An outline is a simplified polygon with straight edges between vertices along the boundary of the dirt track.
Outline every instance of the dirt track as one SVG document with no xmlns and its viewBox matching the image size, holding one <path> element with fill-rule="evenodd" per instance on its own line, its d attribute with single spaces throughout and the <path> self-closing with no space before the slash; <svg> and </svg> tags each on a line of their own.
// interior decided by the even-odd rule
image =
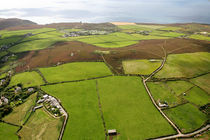
<svg viewBox="0 0 210 140">
<path fill-rule="evenodd" d="M 164 44 L 165 51 L 166 49 L 167 54 L 181 53 L 204 52 L 210 52 L 210 42 L 206 41 L 202 41 L 189 39 L 168 39 L 165 44 L 165 40 L 153 40 L 141 41 L 137 44 L 121 48 L 102 48 L 91 45 L 76 41 L 62 43 L 58 43 L 51 48 L 43 49 L 45 50 L 33 51 L 29 52 L 25 57 L 19 60 L 23 64 L 15 69 L 18 73 L 27 69 L 32 69 L 38 67 L 46 67 L 55 65 L 59 62 L 65 63 L 69 62 L 92 61 L 104 61 L 99 54 L 94 53 L 95 50 L 108 50 L 112 53 L 104 55 L 104 57 L 108 63 L 120 73 L 123 73 L 123 70 L 121 62 L 122 60 L 133 59 L 142 59 L 163 58 L 164 54 L 161 48 Z M 70 55 L 73 53 L 73 56 Z"/>
</svg>

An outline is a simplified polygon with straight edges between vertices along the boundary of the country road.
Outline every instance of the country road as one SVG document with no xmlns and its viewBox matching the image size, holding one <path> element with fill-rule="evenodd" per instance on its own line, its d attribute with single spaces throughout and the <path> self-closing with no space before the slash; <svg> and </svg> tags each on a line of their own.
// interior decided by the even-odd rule
<svg viewBox="0 0 210 140">
<path fill-rule="evenodd" d="M 152 102 L 157 109 L 158 109 L 161 114 L 173 127 L 177 132 L 179 134 L 177 134 L 170 136 L 165 136 L 164 138 L 164 136 L 160 138 L 155 138 L 152 140 L 166 140 L 179 138 L 186 137 L 184 138 L 189 137 L 191 137 L 196 135 L 209 129 L 210 127 L 210 125 L 209 124 L 204 127 L 201 128 L 193 132 L 185 134 L 182 133 L 179 129 L 167 116 L 156 103 L 146 83 L 149 79 L 163 68 L 167 58 L 166 52 L 164 51 L 165 55 L 165 56 L 162 63 L 160 64 L 162 65 L 153 72 L 145 79 L 142 75 L 142 78 L 143 84 L 149 96 L 152 101 Z M 164 50 L 164 48 L 162 49 Z"/>
</svg>

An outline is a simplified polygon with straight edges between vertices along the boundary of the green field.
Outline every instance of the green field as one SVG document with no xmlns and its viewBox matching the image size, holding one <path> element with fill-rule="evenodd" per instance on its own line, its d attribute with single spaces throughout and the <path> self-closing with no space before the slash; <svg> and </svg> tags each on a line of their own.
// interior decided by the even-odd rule
<svg viewBox="0 0 210 140">
<path fill-rule="evenodd" d="M 44 68 L 40 68 L 41 73 L 42 73 L 47 80 L 49 82 L 53 82 L 70 81 L 84 79 L 98 77 L 103 76 L 112 75 L 112 74 L 108 67 L 102 62 L 74 62 L 76 63 L 71 63 L 65 64 L 55 67 Z"/>
<path fill-rule="evenodd" d="M 208 93 L 210 94 L 210 85 L 209 87 L 210 83 L 210 79 L 209 81 L 210 77 L 210 74 L 206 74 L 206 75 L 201 76 L 190 80 L 191 82 L 197 85 Z"/>
<path fill-rule="evenodd" d="M 164 78 L 183 77 L 191 77 L 199 75 L 210 71 L 210 53 L 204 52 L 197 52 L 199 53 L 194 53 L 176 54 L 172 54 L 167 57 L 167 60 L 162 70 L 158 72 L 155 76 L 157 78 Z"/>
<path fill-rule="evenodd" d="M 28 98 L 26 102 L 16 107 L 14 107 L 12 112 L 8 115 L 3 118 L 4 121 L 7 122 L 18 125 L 22 125 L 25 122 L 32 110 L 32 108 L 35 104 L 36 100 L 36 95 L 38 94 L 34 94 L 32 95 Z"/>
<path fill-rule="evenodd" d="M 201 127 L 207 120 L 208 119 L 206 115 L 198 110 L 196 107 L 188 103 L 177 107 L 166 110 L 163 111 L 167 114 L 167 115 L 181 130 L 184 133 L 190 132 L 195 130 Z"/>
<path fill-rule="evenodd" d="M 186 34 L 174 32 L 160 31 L 154 30 L 156 31 L 152 31 L 150 34 L 150 35 L 157 36 L 170 37 L 179 37 L 184 35 Z"/>
<path fill-rule="evenodd" d="M 6 38 L 14 36 L 18 36 L 23 35 L 29 33 L 37 34 L 40 33 L 50 31 L 56 30 L 53 28 L 39 28 L 41 29 L 37 29 L 25 30 L 19 30 L 13 31 L 1 30 L 0 33 L 2 36 L 2 38 Z"/>
<path fill-rule="evenodd" d="M 185 94 L 187 95 L 183 97 L 188 100 L 190 102 L 199 106 L 202 106 L 208 104 L 206 103 L 210 103 L 210 95 L 209 95 L 204 91 L 201 89 L 197 87 L 195 87 L 193 88 Z"/>
<path fill-rule="evenodd" d="M 22 84 L 24 88 L 34 86 L 38 86 L 45 83 L 44 82 L 42 79 L 42 78 L 37 72 L 33 71 L 31 72 L 25 72 L 17 74 L 13 76 L 9 85 L 9 86 L 13 86 L 19 84 L 17 83 L 22 83 Z"/>
<path fill-rule="evenodd" d="M 132 140 L 139 139 L 145 139 L 157 137 L 165 135 L 170 135 L 176 133 L 173 129 L 166 120 L 165 120 L 154 106 L 145 90 L 141 80 L 139 77 L 127 77 L 120 76 L 116 77 L 110 77 L 98 80 L 98 85 L 101 101 L 103 113 L 107 129 L 116 129 L 120 134 L 117 139 L 128 139 Z"/>
<path fill-rule="evenodd" d="M 35 139 L 40 140 L 42 139 L 47 140 L 45 139 L 53 140 L 57 140 L 59 136 L 59 135 L 62 125 L 63 120 L 58 118 L 59 119 L 56 119 L 50 116 L 49 115 L 48 113 L 43 110 L 45 109 L 38 109 L 33 113 L 28 121 L 22 128 L 19 132 L 18 135 L 20 135 L 22 140 L 30 140 Z"/>
<path fill-rule="evenodd" d="M 63 41 L 67 41 L 64 39 L 37 39 L 39 40 L 29 41 L 28 41 L 24 43 L 19 44 L 9 49 L 9 51 L 17 53 L 18 52 L 23 52 L 27 51 L 36 50 L 47 48 L 53 46 L 53 44 L 57 43 L 55 42 Z"/>
<path fill-rule="evenodd" d="M 189 37 L 189 38 L 201 40 L 205 40 L 210 41 L 210 37 L 209 37 L 202 35 L 192 35 L 190 36 Z"/>
<path fill-rule="evenodd" d="M 169 87 L 168 87 L 166 83 L 160 82 L 148 82 L 148 86 L 150 90 L 153 97 L 157 103 L 160 102 L 166 102 L 169 106 L 170 107 L 176 106 L 177 105 L 183 103 L 183 100 L 177 96 L 175 92 Z"/>
<path fill-rule="evenodd" d="M 103 125 L 100 114 L 98 104 L 98 99 L 96 89 L 96 82 L 93 80 L 89 81 L 79 82 L 60 84 L 48 86 L 43 86 L 42 89 L 43 90 L 48 93 L 60 99 L 63 106 L 65 108 L 69 115 L 67 126 L 66 126 L 63 138 L 65 140 L 71 139 L 76 140 L 81 140 L 85 139 L 90 140 L 104 140 L 105 138 L 104 130 Z"/>
<path fill-rule="evenodd" d="M 168 26 L 168 27 L 161 28 L 158 30 L 170 31 L 174 31 L 182 29 L 180 28 L 182 27 L 178 27 Z"/>
<path fill-rule="evenodd" d="M 167 81 L 166 83 L 168 87 L 169 89 L 170 87 L 170 91 L 171 90 L 178 96 L 183 93 L 187 91 L 194 86 L 194 85 L 189 82 L 185 81 Z"/>
<path fill-rule="evenodd" d="M 147 36 L 139 34 L 128 34 L 120 32 L 116 32 L 111 34 L 105 35 L 97 35 L 84 38 L 77 40 L 79 41 L 90 44 L 101 47 L 110 48 L 114 48 L 123 47 L 135 44 L 139 42 L 139 40 L 143 40 L 158 39 L 167 39 L 170 37 L 161 36 L 157 36 L 149 35 Z"/>
<path fill-rule="evenodd" d="M 148 75 L 152 73 L 154 71 L 161 65 L 162 61 L 163 60 L 154 60 L 154 61 L 143 59 L 145 60 L 127 60 L 122 62 L 123 66 L 123 67 L 125 74 L 135 74 Z"/>
<path fill-rule="evenodd" d="M 19 139 L 17 135 L 16 134 L 16 133 L 19 128 L 20 127 L 18 127 L 4 123 L 0 123 L 0 139 L 3 140 L 18 140 Z"/>
</svg>

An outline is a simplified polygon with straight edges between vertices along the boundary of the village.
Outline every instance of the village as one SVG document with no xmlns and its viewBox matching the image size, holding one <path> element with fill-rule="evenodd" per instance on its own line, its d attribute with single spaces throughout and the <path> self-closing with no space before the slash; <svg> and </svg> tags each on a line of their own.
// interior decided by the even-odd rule
<svg viewBox="0 0 210 140">
<path fill-rule="evenodd" d="M 110 32 L 105 31 L 91 30 L 84 30 L 80 31 L 74 31 L 70 32 L 64 31 L 65 33 L 63 36 L 64 38 L 69 37 L 75 37 L 82 36 L 97 35 L 106 35 L 110 33 Z"/>
<path fill-rule="evenodd" d="M 33 109 L 33 111 L 37 111 L 35 110 L 42 108 L 43 106 L 46 110 L 47 109 L 48 112 L 55 117 L 60 117 L 66 114 L 66 113 L 62 106 L 61 105 L 59 100 L 58 100 L 54 97 L 47 94 L 43 94 L 39 95 L 39 101 L 38 99 L 37 104 Z"/>
</svg>

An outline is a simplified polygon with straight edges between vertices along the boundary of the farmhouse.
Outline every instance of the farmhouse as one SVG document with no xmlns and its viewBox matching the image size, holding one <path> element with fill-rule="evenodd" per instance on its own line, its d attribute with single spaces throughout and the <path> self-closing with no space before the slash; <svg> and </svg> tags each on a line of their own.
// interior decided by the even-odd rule
<svg viewBox="0 0 210 140">
<path fill-rule="evenodd" d="M 108 130 L 108 135 L 111 136 L 117 135 L 117 133 L 116 129 L 111 129 L 113 130 Z"/>
<path fill-rule="evenodd" d="M 168 104 L 164 103 L 163 104 L 159 102 L 159 104 L 158 102 L 159 107 L 168 107 Z"/>
</svg>

